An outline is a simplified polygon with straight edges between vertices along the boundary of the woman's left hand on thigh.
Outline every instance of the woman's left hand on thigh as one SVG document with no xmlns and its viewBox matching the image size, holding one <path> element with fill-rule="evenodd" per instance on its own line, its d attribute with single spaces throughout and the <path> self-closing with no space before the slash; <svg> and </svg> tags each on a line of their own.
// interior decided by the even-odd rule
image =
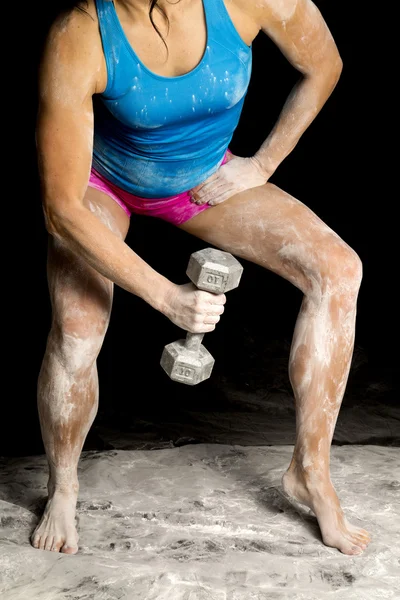
<svg viewBox="0 0 400 600">
<path fill-rule="evenodd" d="M 208 204 L 215 205 L 222 203 L 232 196 L 247 189 L 263 185 L 267 182 L 268 178 L 262 173 L 258 164 L 252 157 L 241 157 L 228 153 L 227 162 L 219 167 L 218 170 L 203 182 L 189 190 L 192 202 L 198 205 Z"/>
</svg>

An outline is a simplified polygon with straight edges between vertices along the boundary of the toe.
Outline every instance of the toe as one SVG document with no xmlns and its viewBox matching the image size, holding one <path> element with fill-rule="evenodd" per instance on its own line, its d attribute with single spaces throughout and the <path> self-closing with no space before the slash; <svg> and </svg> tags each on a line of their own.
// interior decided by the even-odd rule
<svg viewBox="0 0 400 600">
<path fill-rule="evenodd" d="M 353 534 L 349 532 L 343 536 L 346 541 L 346 545 L 347 544 L 352 547 L 357 547 L 361 550 L 365 549 L 365 545 L 363 541 Z"/>
<path fill-rule="evenodd" d="M 54 538 L 54 536 L 48 536 L 46 539 L 45 546 L 44 544 L 44 549 L 50 551 L 52 547 Z"/>
<path fill-rule="evenodd" d="M 60 550 L 64 543 L 64 540 L 60 540 L 55 538 L 54 539 L 51 551 L 52 550 L 54 552 L 60 552 Z"/>
<path fill-rule="evenodd" d="M 343 553 L 347 555 L 357 555 L 362 553 L 362 548 L 357 544 L 353 543 L 350 541 L 346 541 L 339 546 L 339 550 Z"/>
<path fill-rule="evenodd" d="M 31 538 L 31 543 L 33 547 L 38 548 L 39 548 L 40 536 L 36 534 L 34 534 Z"/>
<path fill-rule="evenodd" d="M 76 545 L 72 545 L 74 544 L 68 545 L 67 543 L 63 545 L 61 549 L 61 552 L 67 554 L 75 554 L 78 552 L 78 548 Z"/>
<path fill-rule="evenodd" d="M 346 520 L 345 523 L 347 530 L 356 535 L 365 538 L 370 541 L 371 537 L 368 531 L 365 530 L 361 528 L 356 527 L 352 525 Z"/>
<path fill-rule="evenodd" d="M 362 553 L 362 548 L 354 544 L 351 539 L 346 539 L 343 535 L 338 538 L 334 536 L 325 536 L 323 540 L 326 545 L 331 547 L 336 548 L 344 554 L 349 555 L 353 555 Z"/>
<path fill-rule="evenodd" d="M 368 544 L 368 540 L 363 536 L 362 536 L 357 533 L 350 532 L 350 533 L 347 537 L 354 545 L 358 545 L 364 549 L 366 548 Z"/>
<path fill-rule="evenodd" d="M 369 544 L 371 540 L 371 536 L 364 530 L 359 530 L 358 534 L 365 542 L 365 543 Z"/>
<path fill-rule="evenodd" d="M 352 555 L 358 555 L 362 554 L 362 548 L 361 548 L 358 546 L 352 546 L 350 552 L 345 552 L 345 554 Z"/>
<path fill-rule="evenodd" d="M 361 528 L 356 527 L 351 524 L 345 519 L 345 524 L 347 531 L 349 535 L 346 537 L 358 545 L 362 545 L 366 547 L 370 543 L 371 539 L 369 532 Z"/>
<path fill-rule="evenodd" d="M 357 535 L 358 536 L 354 536 L 356 541 L 356 543 L 360 543 L 366 545 L 368 544 L 369 540 L 367 539 L 363 536 Z"/>
<path fill-rule="evenodd" d="M 358 531 L 351 532 L 359 538 L 362 539 L 366 540 L 370 540 L 370 537 L 367 532 L 365 532 L 362 530 L 356 530 Z"/>
<path fill-rule="evenodd" d="M 42 535 L 40 538 L 39 545 L 39 549 L 44 550 L 46 538 L 47 537 L 46 535 Z"/>
</svg>

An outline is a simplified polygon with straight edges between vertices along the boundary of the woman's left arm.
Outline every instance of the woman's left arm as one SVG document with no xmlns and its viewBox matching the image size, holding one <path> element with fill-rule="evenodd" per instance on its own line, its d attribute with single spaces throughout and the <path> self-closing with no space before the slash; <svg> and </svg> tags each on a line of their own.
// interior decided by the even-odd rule
<svg viewBox="0 0 400 600">
<path fill-rule="evenodd" d="M 342 70 L 342 61 L 331 33 L 319 10 L 311 0 L 231 0 L 254 21 L 258 28 L 271 38 L 288 60 L 302 75 L 290 93 L 272 130 L 255 154 L 248 158 L 233 156 L 204 182 L 191 190 L 192 201 L 199 204 L 217 205 L 236 193 L 266 183 L 280 164 L 293 149 L 302 135 L 322 108 L 336 85 Z"/>
<path fill-rule="evenodd" d="M 332 92 L 340 76 L 342 69 L 342 61 L 331 33 L 319 10 L 311 0 L 246 0 L 246 4 L 252 12 L 262 31 L 272 39 L 289 61 L 302 75 L 299 82 L 295 85 L 286 101 L 274 127 L 253 158 L 268 179 L 296 145 L 302 135 L 322 108 Z"/>
</svg>

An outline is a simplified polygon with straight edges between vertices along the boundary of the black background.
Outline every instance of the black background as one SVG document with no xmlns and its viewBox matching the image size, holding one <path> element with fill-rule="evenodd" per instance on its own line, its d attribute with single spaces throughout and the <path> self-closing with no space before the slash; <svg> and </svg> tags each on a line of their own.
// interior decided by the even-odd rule
<svg viewBox="0 0 400 600">
<path fill-rule="evenodd" d="M 382 268 L 384 235 L 377 229 L 372 237 L 367 219 L 369 203 L 367 176 L 369 167 L 362 158 L 363 149 L 359 129 L 364 119 L 360 111 L 360 95 L 355 35 L 345 2 L 316 1 L 333 34 L 344 62 L 343 73 L 332 95 L 293 151 L 270 180 L 307 204 L 358 253 L 364 264 L 364 278 L 359 297 L 356 345 L 368 359 L 365 377 L 392 381 L 397 358 L 391 348 L 393 293 Z M 9 145 L 17 185 L 7 199 L 11 211 L 7 263 L 12 258 L 11 276 L 6 279 L 5 331 L 9 332 L 6 345 L 9 361 L 5 373 L 6 389 L 1 430 L 0 453 L 9 455 L 43 453 L 36 404 L 36 384 L 50 323 L 50 309 L 46 278 L 46 255 L 47 233 L 44 228 L 37 173 L 34 135 L 37 100 L 37 69 L 43 41 L 58 4 L 42 2 L 26 7 L 25 39 L 26 43 L 23 66 L 13 61 L 14 93 L 19 102 L 18 120 L 14 122 Z M 111 322 L 98 362 L 101 391 L 99 420 L 110 414 L 133 418 L 145 410 L 162 414 L 177 403 L 189 402 L 194 395 L 202 394 L 205 403 L 212 401 L 212 379 L 194 388 L 171 383 L 158 365 L 163 345 L 183 336 L 182 331 L 138 298 L 116 287 Z M 225 313 L 215 332 L 205 337 L 205 344 L 216 358 L 215 377 L 222 377 L 240 388 L 252 369 L 250 355 L 277 344 L 287 353 L 302 294 L 282 278 L 243 260 L 244 272 L 239 289 L 229 292 Z M 230 145 L 235 154 L 248 157 L 256 151 L 271 129 L 288 94 L 299 76 L 268 37 L 260 33 L 253 44 L 253 74 L 240 122 Z M 203 242 L 159 220 L 133 215 L 127 242 L 151 266 L 176 283 L 186 283 L 185 271 L 190 253 L 206 246 Z M 368 255 L 372 247 L 373 261 Z"/>
</svg>

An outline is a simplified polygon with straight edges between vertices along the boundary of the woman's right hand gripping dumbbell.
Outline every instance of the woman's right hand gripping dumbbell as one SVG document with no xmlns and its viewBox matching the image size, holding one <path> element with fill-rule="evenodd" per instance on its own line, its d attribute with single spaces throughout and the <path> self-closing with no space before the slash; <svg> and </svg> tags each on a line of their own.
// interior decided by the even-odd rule
<svg viewBox="0 0 400 600">
<path fill-rule="evenodd" d="M 220 315 L 224 312 L 224 305 L 226 301 L 226 294 L 216 294 L 198 289 L 192 282 L 181 285 L 174 285 L 168 293 L 166 299 L 164 313 L 175 325 L 191 333 L 205 333 L 213 331 L 220 319 Z"/>
</svg>

